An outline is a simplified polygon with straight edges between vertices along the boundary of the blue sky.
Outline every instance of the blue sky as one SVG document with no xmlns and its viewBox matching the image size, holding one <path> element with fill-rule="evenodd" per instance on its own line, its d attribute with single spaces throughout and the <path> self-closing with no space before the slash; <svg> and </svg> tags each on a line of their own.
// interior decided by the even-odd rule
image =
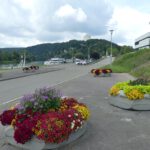
<svg viewBox="0 0 150 150">
<path fill-rule="evenodd" d="M 85 39 L 85 35 L 90 35 L 91 38 L 94 38 L 110 40 L 110 34 L 109 30 L 112 29 L 114 30 L 112 38 L 113 42 L 114 42 L 120 45 L 127 45 L 134 46 L 134 41 L 137 37 L 150 31 L 150 8 L 149 10 L 150 2 L 147 0 L 107 0 L 44 0 L 0 0 L 0 47 L 25 47 L 42 43 L 50 43 L 67 41 L 73 39 L 81 40 Z"/>
</svg>

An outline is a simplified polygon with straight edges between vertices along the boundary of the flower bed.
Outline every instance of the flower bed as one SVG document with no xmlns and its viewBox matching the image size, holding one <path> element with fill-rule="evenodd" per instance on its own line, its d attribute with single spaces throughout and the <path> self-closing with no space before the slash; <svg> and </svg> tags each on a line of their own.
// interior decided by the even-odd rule
<svg viewBox="0 0 150 150">
<path fill-rule="evenodd" d="M 94 76 L 111 76 L 112 70 L 110 69 L 101 69 L 97 68 L 99 69 L 92 69 L 91 72 Z"/>
<path fill-rule="evenodd" d="M 24 67 L 23 70 L 22 68 L 23 72 L 27 72 L 25 73 L 29 72 L 33 72 L 37 70 L 39 70 L 39 66 L 33 65 L 32 65 L 28 67 Z"/>
<path fill-rule="evenodd" d="M 86 105 L 82 103 L 79 103 L 76 99 L 72 98 L 62 98 L 60 92 L 52 88 L 41 88 L 43 89 L 36 90 L 34 94 L 25 95 L 21 100 L 19 104 L 8 110 L 5 110 L 0 116 L 0 120 L 2 125 L 8 125 L 13 127 L 13 137 L 16 142 L 23 145 L 31 141 L 34 136 L 45 143 L 57 144 L 62 143 L 68 140 L 70 136 L 71 135 L 77 132 L 83 127 L 84 127 L 86 123 L 89 116 L 89 111 Z"/>
<path fill-rule="evenodd" d="M 110 103 L 113 105 L 123 108 L 127 109 L 142 110 L 150 110 L 150 81 L 149 81 L 142 79 L 136 79 L 138 80 L 124 82 L 120 82 L 114 85 L 110 90 L 110 95 L 111 95 L 110 99 Z"/>
</svg>

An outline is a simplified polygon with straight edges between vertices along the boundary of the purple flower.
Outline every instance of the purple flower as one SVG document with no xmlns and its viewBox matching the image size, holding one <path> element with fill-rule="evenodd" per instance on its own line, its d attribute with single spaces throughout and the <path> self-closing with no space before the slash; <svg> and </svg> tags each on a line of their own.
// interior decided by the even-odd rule
<svg viewBox="0 0 150 150">
<path fill-rule="evenodd" d="M 20 104 L 19 104 L 14 107 L 20 111 L 25 109 L 24 108 L 24 107 Z"/>
<path fill-rule="evenodd" d="M 44 100 L 48 100 L 49 97 L 47 96 L 42 96 L 43 101 Z"/>
<path fill-rule="evenodd" d="M 25 102 L 32 101 L 34 99 L 34 95 L 32 94 L 27 94 L 23 96 L 21 100 L 21 104 L 22 102 L 24 105 Z"/>
</svg>

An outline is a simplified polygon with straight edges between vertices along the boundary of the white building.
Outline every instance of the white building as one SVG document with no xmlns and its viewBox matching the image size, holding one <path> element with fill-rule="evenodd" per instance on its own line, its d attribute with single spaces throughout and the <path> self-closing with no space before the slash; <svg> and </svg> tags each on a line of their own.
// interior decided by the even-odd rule
<svg viewBox="0 0 150 150">
<path fill-rule="evenodd" d="M 65 63 L 65 59 L 63 58 L 51 58 L 50 60 L 44 61 L 44 65 L 58 64 Z"/>
<path fill-rule="evenodd" d="M 139 37 L 135 40 L 135 49 L 141 49 L 146 48 L 150 48 L 150 32 L 147 33 Z"/>
</svg>

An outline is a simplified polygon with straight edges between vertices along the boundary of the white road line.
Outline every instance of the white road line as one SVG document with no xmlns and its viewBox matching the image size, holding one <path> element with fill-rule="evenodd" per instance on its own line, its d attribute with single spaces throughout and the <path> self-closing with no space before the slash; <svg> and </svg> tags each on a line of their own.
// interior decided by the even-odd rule
<svg viewBox="0 0 150 150">
<path fill-rule="evenodd" d="M 60 82 L 56 84 L 55 84 L 51 86 L 56 86 L 62 84 L 66 82 L 71 81 L 75 79 L 83 76 L 89 73 L 85 73 L 80 75 L 74 77 L 74 78 Z"/>
<path fill-rule="evenodd" d="M 21 97 L 15 98 L 9 101 L 5 102 L 1 104 L 0 105 L 0 106 L 3 105 L 13 102 L 23 97 L 22 95 Z"/>
</svg>

